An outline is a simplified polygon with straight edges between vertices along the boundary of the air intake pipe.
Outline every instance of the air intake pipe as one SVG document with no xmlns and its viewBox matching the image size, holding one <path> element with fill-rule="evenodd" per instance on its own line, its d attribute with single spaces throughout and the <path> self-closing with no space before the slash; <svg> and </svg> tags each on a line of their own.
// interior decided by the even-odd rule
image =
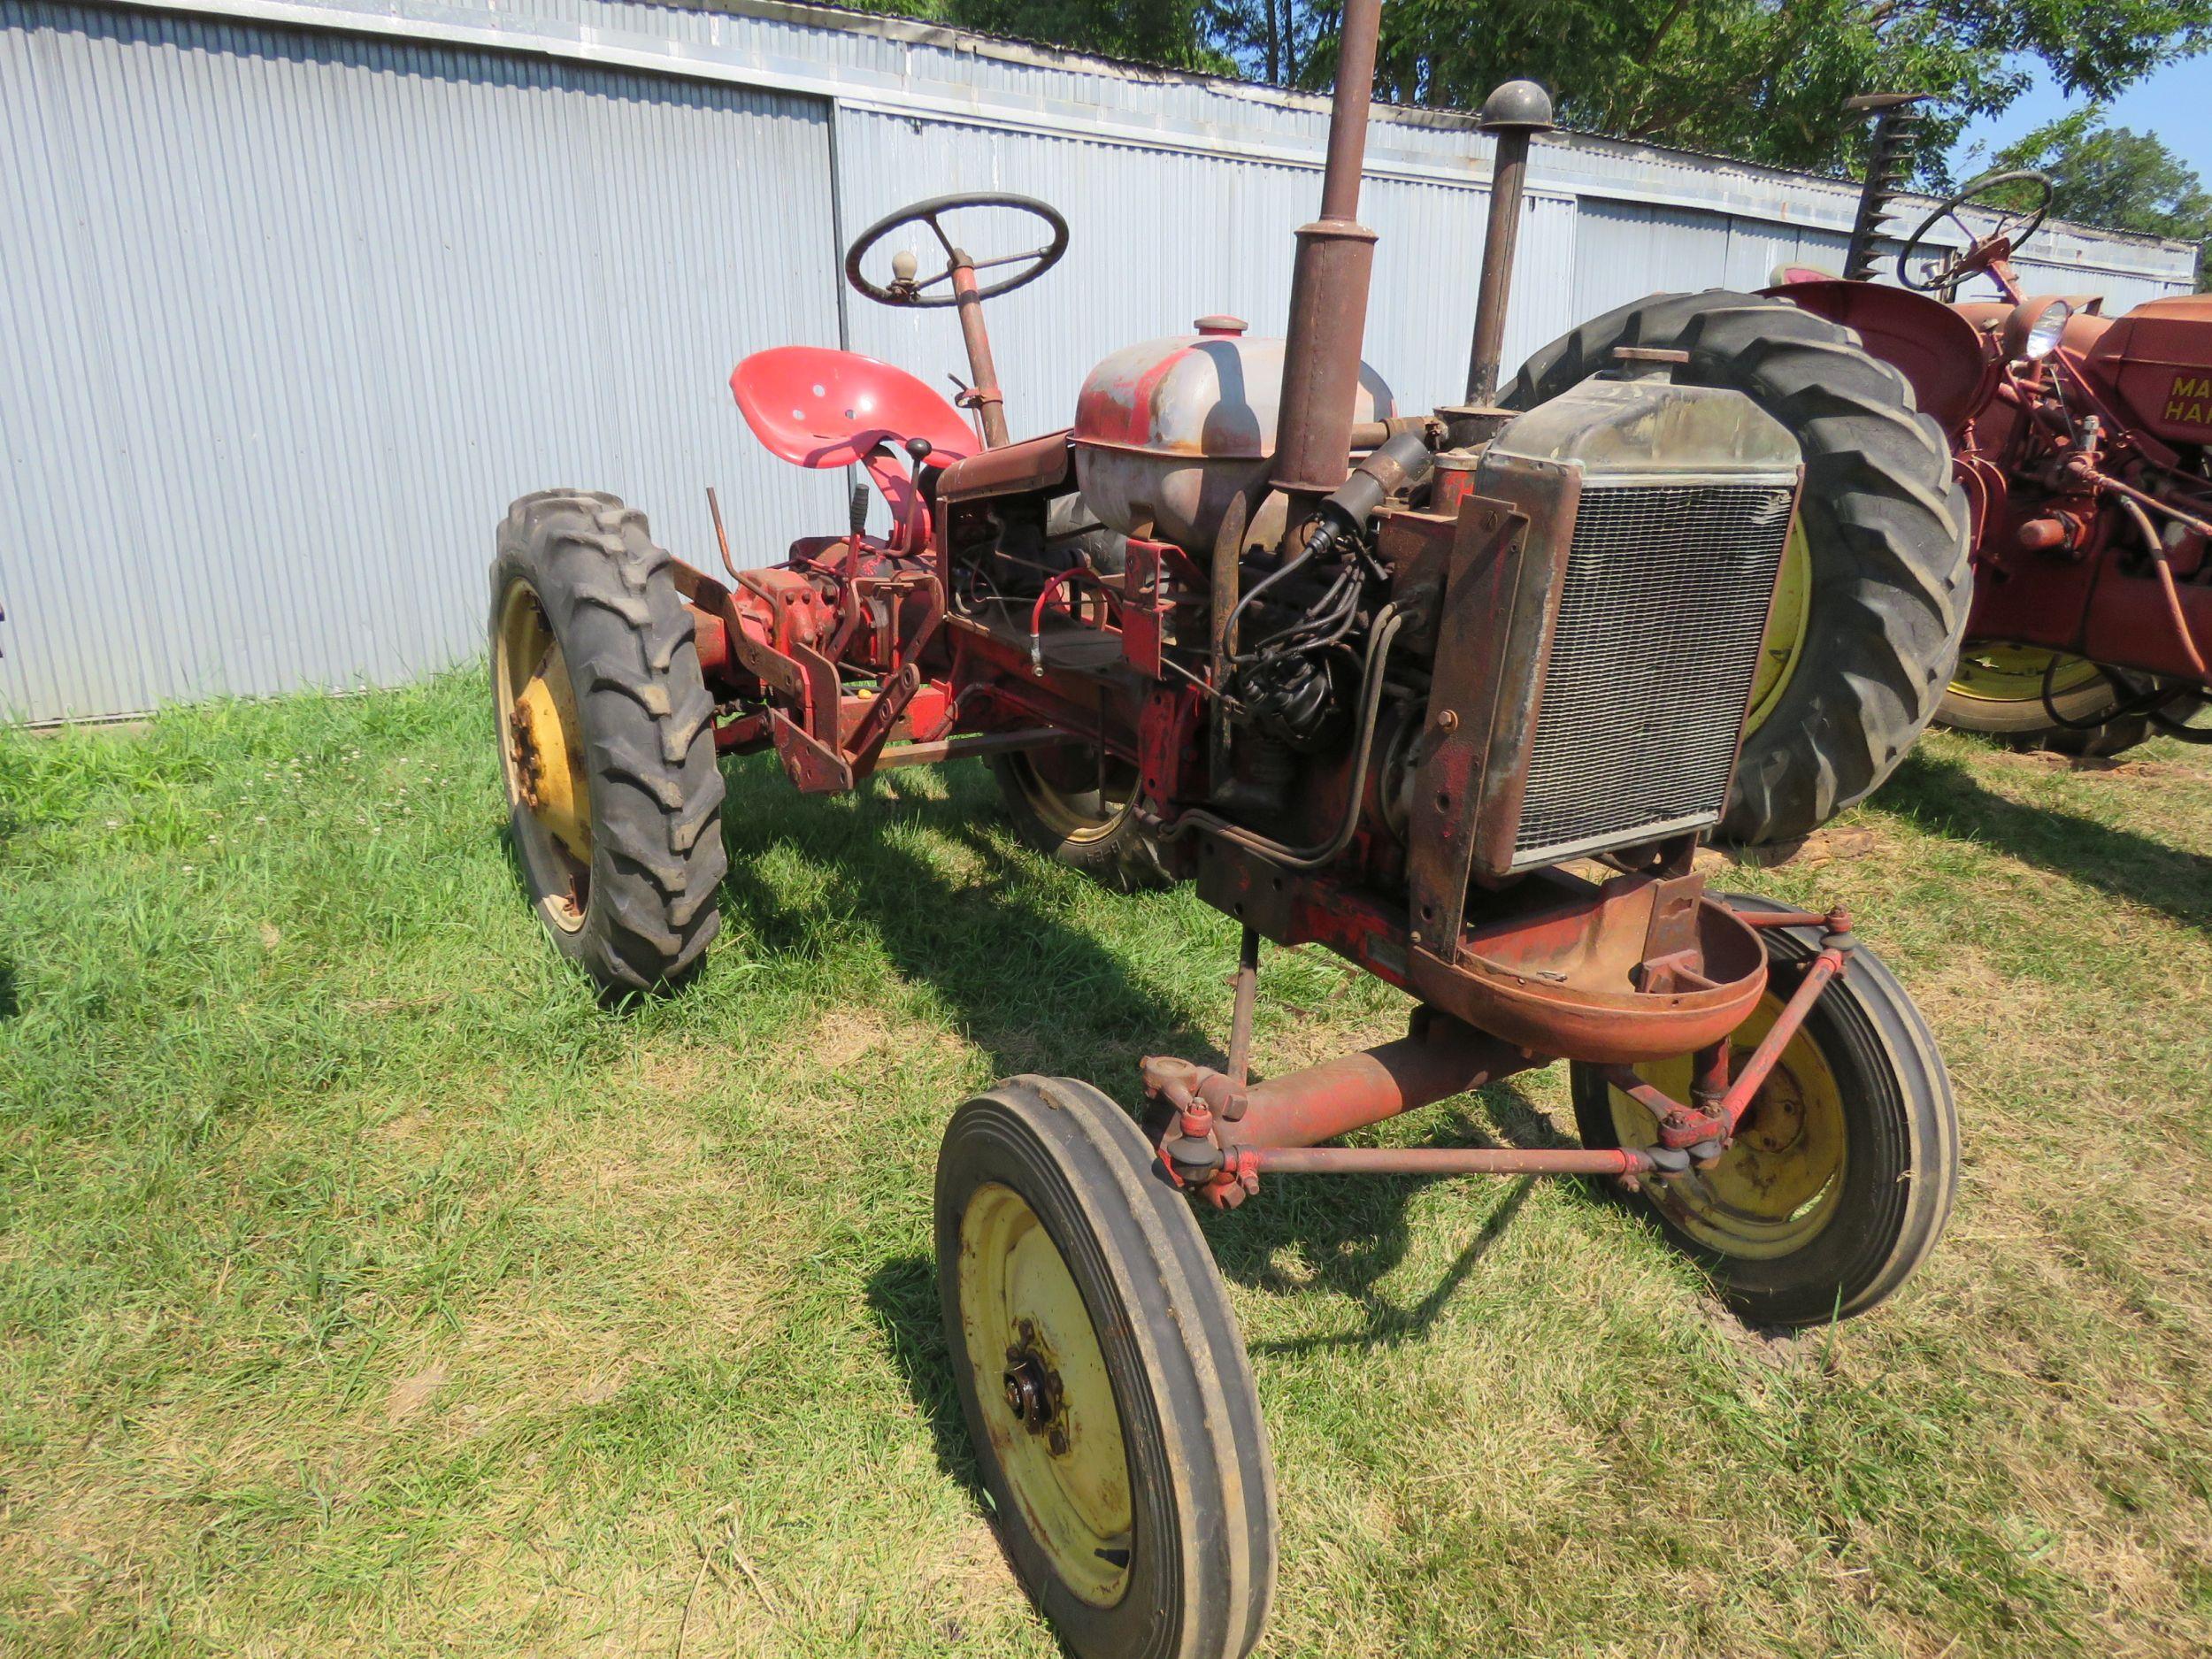
<svg viewBox="0 0 2212 1659">
<path fill-rule="evenodd" d="M 1494 142 L 1488 218 L 1483 252 L 1465 403 L 1477 409 L 1493 404 L 1495 396 L 1524 191 L 1527 157 L 1532 134 L 1554 128 L 1550 96 L 1533 81 L 1519 80 L 1502 83 L 1487 97 L 1477 119 L 1479 129 L 1493 135 Z"/>
</svg>

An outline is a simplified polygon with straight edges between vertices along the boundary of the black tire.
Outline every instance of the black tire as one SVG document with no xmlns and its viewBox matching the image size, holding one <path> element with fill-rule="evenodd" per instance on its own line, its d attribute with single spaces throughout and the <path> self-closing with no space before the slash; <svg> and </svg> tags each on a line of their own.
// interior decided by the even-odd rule
<svg viewBox="0 0 2212 1659">
<path fill-rule="evenodd" d="M 1128 801 L 1107 798 L 1082 772 L 1095 766 L 1094 753 L 1069 748 L 1036 753 L 1019 752 L 994 757 L 990 764 L 1006 810 L 1025 843 L 1111 887 L 1128 893 L 1172 886 L 1174 879 L 1163 859 L 1157 843 L 1136 819 Z"/>
<path fill-rule="evenodd" d="M 1276 1575 L 1275 1482 L 1256 1390 L 1225 1289 L 1186 1200 L 1166 1182 L 1136 1125 L 1103 1094 L 1074 1079 L 1025 1076 L 1005 1081 L 955 1112 L 939 1153 L 935 1187 L 936 1256 L 942 1309 L 958 1393 L 1002 1540 L 1019 1579 L 1073 1652 L 1086 1659 L 1241 1659 L 1259 1639 Z M 1127 1544 L 1080 1549 L 1096 1535 L 1063 1523 L 1056 1542 L 1050 1519 L 1060 1463 L 1100 1445 L 1103 1406 L 1069 1389 L 1064 1420 L 1018 1416 L 1008 1390 L 1017 1368 L 1043 1363 L 1056 1402 L 1064 1349 L 1102 1357 L 1126 1476 Z M 1041 1331 L 1012 1313 L 1029 1305 L 1010 1288 L 1041 1282 L 1035 1244 L 998 1251 L 1010 1225 L 1026 1240 L 1041 1230 L 1080 1298 L 1081 1311 Z M 1056 1553 L 1093 1575 L 1086 1594 L 1056 1562 Z M 1037 1307 L 1066 1305 L 1040 1295 Z"/>
<path fill-rule="evenodd" d="M 490 583 L 494 695 L 506 777 L 513 844 L 534 903 L 557 946 L 608 994 L 643 990 L 674 982 L 695 966 L 719 925 L 717 894 L 727 864 L 718 819 L 726 788 L 716 761 L 711 700 L 703 682 L 689 614 L 672 585 L 668 556 L 651 542 L 645 516 L 605 494 L 566 490 L 535 493 L 515 502 L 499 527 Z M 566 748 L 588 795 L 588 859 L 558 841 L 526 802 L 508 701 L 528 670 L 510 665 L 518 649 L 503 646 L 503 626 L 532 629 L 531 606 L 556 648 L 572 695 L 575 729 Z"/>
<path fill-rule="evenodd" d="M 1863 349 L 1855 333 L 1778 299 L 1714 290 L 1647 297 L 1586 324 L 1528 358 L 1505 403 L 1529 408 L 1613 365 L 1612 350 L 1624 345 L 1688 351 L 1678 381 L 1740 389 L 1793 433 L 1807 464 L 1801 516 L 1811 570 L 1802 647 L 1787 680 L 1757 726 L 1747 734 L 1718 840 L 1747 845 L 1797 840 L 1864 797 L 1883 781 L 1933 717 L 1963 634 L 1970 599 L 1969 514 L 1941 427 L 1918 411 L 1904 377 Z"/>
<path fill-rule="evenodd" d="M 1826 1218 L 1801 1245 L 1784 1254 L 1755 1256 L 1717 1246 L 1700 1173 L 1644 1183 L 1645 1211 L 1672 1245 L 1701 1263 L 1733 1308 L 1751 1324 L 1773 1326 L 1807 1325 L 1864 1313 L 1894 1294 L 1936 1247 L 1954 1204 L 1959 1162 L 1956 1109 L 1934 1039 L 1904 989 L 1863 942 L 1854 950 L 1846 974 L 1825 987 L 1783 1059 L 1783 1068 L 1801 1065 L 1800 1044 L 1809 1043 L 1832 1077 L 1839 1100 L 1842 1154 L 1832 1195 L 1808 1203 L 1804 1213 Z M 1594 1067 L 1574 1066 L 1571 1087 L 1579 1132 L 1586 1146 L 1621 1145 L 1615 1096 Z M 1786 1000 L 1820 945 L 1816 930 L 1762 930 L 1772 965 L 1771 995 Z M 1754 1157 L 1763 1101 L 1756 1099 L 1723 1164 Z M 1729 902 L 1740 909 L 1772 910 L 1785 907 L 1738 895 Z M 1740 1038 L 1739 1061 L 1751 1046 Z"/>
</svg>

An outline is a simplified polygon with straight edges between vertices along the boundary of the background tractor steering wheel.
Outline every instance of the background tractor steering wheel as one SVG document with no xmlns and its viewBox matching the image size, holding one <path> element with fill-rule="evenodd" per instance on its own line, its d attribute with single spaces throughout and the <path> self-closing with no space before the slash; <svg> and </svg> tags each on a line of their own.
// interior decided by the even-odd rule
<svg viewBox="0 0 2212 1659">
<path fill-rule="evenodd" d="M 916 203 L 890 215 L 864 231 L 848 250 L 844 268 L 847 280 L 859 294 L 890 306 L 947 307 L 962 302 L 952 278 L 963 264 L 974 273 L 1013 265 L 1025 267 L 1001 280 L 977 288 L 974 297 L 983 299 L 1004 294 L 1035 280 L 1064 257 L 1069 236 L 1066 222 L 1058 211 L 1042 201 L 1009 193 L 953 194 Z M 1005 208 L 1026 213 L 1044 221 L 1052 233 L 1046 245 L 1021 253 L 979 259 L 956 246 L 940 221 L 942 214 L 966 208 Z M 893 231 L 912 223 L 926 224 L 947 256 L 947 265 L 937 275 L 916 280 L 918 264 L 911 251 L 902 250 L 893 257 L 894 279 L 887 288 L 872 282 L 862 273 L 863 258 Z"/>
<path fill-rule="evenodd" d="M 1997 173 L 1975 180 L 1941 203 L 1913 234 L 1897 257 L 1897 277 L 1903 286 L 1921 292 L 1954 288 L 1966 278 L 1986 267 L 1984 251 L 2001 237 L 2015 252 L 2037 233 L 2050 211 L 2055 188 L 2048 175 L 2030 169 Z M 2022 184 L 2036 186 L 2038 196 L 2032 209 L 1998 208 L 2003 217 L 1987 237 L 1980 237 L 1957 216 L 1959 208 L 2004 188 Z M 1968 249 L 1916 280 L 1909 270 L 1909 260 L 1938 223 L 1947 216 L 1968 239 Z"/>
</svg>

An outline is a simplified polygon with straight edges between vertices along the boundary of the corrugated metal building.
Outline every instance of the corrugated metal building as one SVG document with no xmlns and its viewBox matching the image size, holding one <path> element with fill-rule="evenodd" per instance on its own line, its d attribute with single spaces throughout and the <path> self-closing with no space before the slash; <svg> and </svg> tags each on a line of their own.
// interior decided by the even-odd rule
<svg viewBox="0 0 2212 1659">
<path fill-rule="evenodd" d="M 511 496 L 558 482 L 609 488 L 650 512 L 662 540 L 694 560 L 712 557 L 702 486 L 718 485 L 743 558 L 769 562 L 793 534 L 841 524 L 842 478 L 786 468 L 751 442 L 725 385 L 737 357 L 782 342 L 845 342 L 936 380 L 964 364 L 949 313 L 894 313 L 841 292 L 840 250 L 856 232 L 909 200 L 960 189 L 1011 189 L 1056 203 L 1072 226 L 1071 257 L 1041 282 L 993 304 L 992 323 L 1018 434 L 1064 420 L 1083 372 L 1108 349 L 1225 310 L 1278 329 L 1286 304 L 1293 228 L 1315 211 L 1326 104 L 1310 96 L 1131 67 L 890 19 L 759 0 L 696 8 L 591 0 L 185 0 L 98 6 L 0 0 L 0 451 L 9 534 L 0 537 L 0 717 L 41 720 L 127 713 L 184 697 L 400 681 L 476 651 L 491 527 Z M 1836 262 L 1856 200 L 1850 186 L 1641 146 L 1573 136 L 1539 146 L 1521 246 L 1509 361 L 1585 318 L 1656 288 L 1761 285 L 1778 261 Z M 1391 111 L 1372 132 L 1364 219 L 1381 234 L 1367 353 L 1409 408 L 1455 398 L 1470 329 L 1489 150 L 1463 117 Z M 2055 229 L 2024 265 L 2056 288 L 2104 292 L 2116 308 L 2186 287 L 2193 251 L 2180 245 Z"/>
</svg>

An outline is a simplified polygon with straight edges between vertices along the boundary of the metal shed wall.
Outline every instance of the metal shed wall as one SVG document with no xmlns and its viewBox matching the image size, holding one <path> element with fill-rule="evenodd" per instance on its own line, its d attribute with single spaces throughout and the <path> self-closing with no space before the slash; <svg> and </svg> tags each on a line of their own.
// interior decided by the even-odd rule
<svg viewBox="0 0 2212 1659">
<path fill-rule="evenodd" d="M 719 484 L 742 560 L 772 561 L 793 534 L 841 524 L 841 478 L 787 469 L 752 444 L 724 384 L 738 357 L 780 342 L 846 342 L 941 380 L 964 363 L 951 321 L 839 301 L 838 250 L 858 228 L 913 197 L 956 189 L 1010 188 L 1055 201 L 1072 222 L 1072 256 L 1041 284 L 994 304 L 993 326 L 1017 432 L 1064 421 L 1083 373 L 1105 351 L 1224 309 L 1277 332 L 1286 307 L 1292 228 L 1314 211 L 1326 106 L 1316 97 L 1099 62 L 907 22 L 755 0 L 693 9 L 633 0 L 163 0 L 81 6 L 0 0 L 0 481 L 14 535 L 0 541 L 0 718 L 127 713 L 180 697 L 401 680 L 476 650 L 490 526 L 512 495 L 560 482 L 610 488 L 650 512 L 661 539 L 694 560 L 712 557 L 700 486 Z M 1521 245 L 1509 362 L 1587 315 L 1661 287 L 1756 286 L 1780 259 L 1832 260 L 1856 201 L 1851 186 L 1578 135 L 1538 146 Z M 1469 335 L 1490 149 L 1463 116 L 1379 111 L 1363 216 L 1381 234 L 1366 353 L 1409 409 L 1456 396 Z M 2125 303 L 2186 285 L 2186 249 L 2055 229 L 2036 274 Z"/>
<path fill-rule="evenodd" d="M 35 719 L 139 710 L 180 697 L 404 680 L 479 649 L 490 532 L 511 496 L 551 484 L 591 483 L 650 507 L 659 528 L 696 546 L 707 525 L 699 480 L 715 477 L 780 522 L 837 513 L 840 482 L 774 463 L 735 424 L 723 381 L 735 356 L 771 340 L 835 337 L 827 105 L 814 98 L 430 47 L 0 0 L 0 452 L 9 535 L 0 539 L 0 710 Z"/>
</svg>

